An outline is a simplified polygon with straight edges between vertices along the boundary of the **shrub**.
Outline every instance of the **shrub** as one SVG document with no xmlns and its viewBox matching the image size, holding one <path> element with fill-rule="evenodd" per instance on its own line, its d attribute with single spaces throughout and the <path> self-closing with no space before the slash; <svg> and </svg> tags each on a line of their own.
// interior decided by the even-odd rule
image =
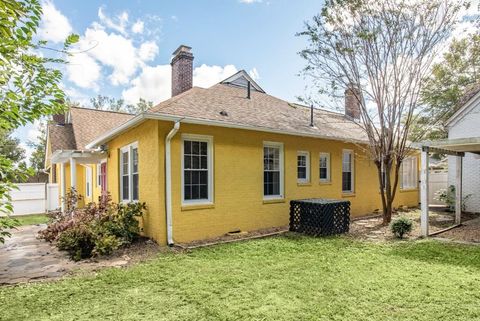
<svg viewBox="0 0 480 321">
<path fill-rule="evenodd" d="M 60 250 L 66 250 L 72 259 L 79 260 L 93 256 L 110 254 L 121 246 L 129 244 L 139 236 L 140 230 L 138 219 L 146 208 L 145 203 L 117 204 L 112 202 L 110 196 L 107 194 L 101 196 L 98 203 L 89 203 L 84 209 L 78 209 L 73 206 L 79 200 L 74 189 L 66 196 L 66 203 L 70 205 L 64 213 L 58 212 L 51 214 L 52 221 L 47 228 L 39 233 L 40 237 L 50 242 L 54 242 Z"/>
<path fill-rule="evenodd" d="M 405 236 L 404 235 L 409 233 L 412 231 L 413 223 L 409 218 L 405 217 L 400 217 L 392 221 L 392 222 L 390 226 L 391 231 L 393 232 L 395 236 L 401 239 Z"/>
<path fill-rule="evenodd" d="M 81 224 L 72 227 L 64 231 L 59 235 L 57 243 L 57 247 L 61 250 L 67 251 L 72 259 L 76 261 L 87 258 L 91 257 L 93 251 L 95 247 L 95 236 L 92 232 L 87 225 Z"/>
</svg>

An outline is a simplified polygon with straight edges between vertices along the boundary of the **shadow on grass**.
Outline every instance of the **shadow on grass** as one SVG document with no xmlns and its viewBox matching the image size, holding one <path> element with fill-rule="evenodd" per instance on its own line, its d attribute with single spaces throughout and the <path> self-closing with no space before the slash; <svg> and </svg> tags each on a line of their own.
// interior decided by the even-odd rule
<svg viewBox="0 0 480 321">
<path fill-rule="evenodd" d="M 419 261 L 432 264 L 441 264 L 450 265 L 458 267 L 466 267 L 478 269 L 480 270 L 480 246 L 446 243 L 430 240 L 423 240 L 419 241 L 408 241 L 395 243 L 391 244 L 389 250 L 385 253 L 389 255 L 401 257 L 405 259 Z"/>
</svg>

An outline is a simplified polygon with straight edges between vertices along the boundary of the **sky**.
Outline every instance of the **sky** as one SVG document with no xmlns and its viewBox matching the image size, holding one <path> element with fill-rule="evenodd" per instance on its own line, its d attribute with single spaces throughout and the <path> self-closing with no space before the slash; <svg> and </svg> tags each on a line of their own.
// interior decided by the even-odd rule
<svg viewBox="0 0 480 321">
<path fill-rule="evenodd" d="M 43 11 L 42 20 L 37 37 L 49 41 L 49 47 L 61 46 L 65 38 L 72 33 L 80 35 L 80 41 L 70 50 L 73 54 L 66 65 L 60 67 L 64 75 L 61 85 L 70 99 L 86 107 L 90 106 L 90 98 L 100 94 L 123 99 L 128 103 L 134 103 L 143 98 L 156 104 L 170 97 L 171 88 L 170 61 L 173 51 L 180 45 L 191 45 L 194 56 L 194 86 L 208 87 L 228 77 L 239 70 L 245 69 L 268 94 L 290 101 L 295 101 L 298 96 L 305 95 L 308 80 L 299 75 L 305 63 L 297 53 L 307 46 L 306 39 L 294 35 L 304 28 L 304 24 L 320 11 L 323 0 L 156 0 L 126 0 L 108 1 L 86 0 L 77 1 L 65 0 L 41 0 Z M 14 135 L 20 139 L 27 152 L 27 160 L 32 151 L 26 142 L 37 138 L 39 122 L 18 128 Z M 465 16 L 478 15 L 480 0 L 476 0 Z"/>
<path fill-rule="evenodd" d="M 103 1 L 85 0 L 79 1 L 50 0 L 42 2 L 43 16 L 38 34 L 39 38 L 47 40 L 51 46 L 59 46 L 70 33 L 80 34 L 80 41 L 71 50 L 74 54 L 69 59 L 69 64 L 61 67 L 64 77 L 61 85 L 71 99 L 86 107 L 90 105 L 89 99 L 99 94 L 123 99 L 128 103 L 136 103 L 140 97 L 156 103 L 170 98 L 170 61 L 173 51 L 181 44 L 191 46 L 194 57 L 194 86 L 208 87 L 226 78 L 239 70 L 244 69 L 270 94 L 291 101 L 302 95 L 306 82 L 299 74 L 304 65 L 297 53 L 306 46 L 305 40 L 294 35 L 303 29 L 304 23 L 320 11 L 322 1 L 316 0 L 213 0 L 151 1 L 145 0 Z M 25 143 L 29 140 L 34 140 L 38 134 L 38 122 L 18 129 L 15 134 L 21 141 L 29 156 L 32 151 Z"/>
</svg>

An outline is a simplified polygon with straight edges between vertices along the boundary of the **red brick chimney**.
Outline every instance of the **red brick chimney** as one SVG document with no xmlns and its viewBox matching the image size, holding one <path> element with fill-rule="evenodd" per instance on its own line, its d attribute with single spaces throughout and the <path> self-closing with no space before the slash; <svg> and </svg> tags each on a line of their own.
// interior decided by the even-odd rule
<svg viewBox="0 0 480 321">
<path fill-rule="evenodd" d="M 361 108 L 359 99 L 361 99 L 361 93 L 359 89 L 353 86 L 349 86 L 345 91 L 345 114 L 348 118 L 356 120 L 360 119 Z"/>
<path fill-rule="evenodd" d="M 192 88 L 193 76 L 193 61 L 194 57 L 191 51 L 192 48 L 184 45 L 180 45 L 174 52 L 171 62 L 172 70 L 172 97 L 182 93 Z"/>
</svg>

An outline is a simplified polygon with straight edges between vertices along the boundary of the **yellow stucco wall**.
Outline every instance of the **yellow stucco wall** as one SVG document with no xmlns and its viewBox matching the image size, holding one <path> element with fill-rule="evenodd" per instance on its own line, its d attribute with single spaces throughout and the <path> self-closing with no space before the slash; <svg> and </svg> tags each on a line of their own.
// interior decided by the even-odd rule
<svg viewBox="0 0 480 321">
<path fill-rule="evenodd" d="M 347 199 L 351 202 L 351 213 L 352 217 L 365 215 L 381 207 L 376 168 L 357 146 L 336 141 L 309 138 L 200 125 L 182 124 L 180 130 L 172 141 L 172 178 L 174 238 L 176 242 L 185 242 L 222 235 L 230 231 L 238 229 L 247 231 L 269 227 L 287 225 L 289 220 L 289 200 L 309 197 Z M 119 148 L 138 141 L 140 201 L 146 202 L 148 209 L 143 224 L 145 234 L 161 244 L 166 244 L 164 169 L 164 139 L 174 123 L 149 120 L 121 135 L 108 143 L 109 156 L 107 164 L 108 176 L 108 189 L 111 193 L 114 201 L 119 201 Z M 214 178 L 214 206 L 196 206 L 181 207 L 181 137 L 183 133 L 213 136 Z M 263 201 L 263 141 L 279 142 L 284 144 L 284 175 L 285 197 L 284 201 L 273 203 Z M 341 158 L 343 149 L 351 149 L 355 151 L 355 193 L 351 195 L 343 195 L 341 189 Z M 310 151 L 310 184 L 297 184 L 297 151 Z M 319 152 L 329 152 L 331 159 L 331 182 L 327 184 L 319 183 Z M 394 206 L 418 206 L 418 190 L 398 192 Z"/>
</svg>

